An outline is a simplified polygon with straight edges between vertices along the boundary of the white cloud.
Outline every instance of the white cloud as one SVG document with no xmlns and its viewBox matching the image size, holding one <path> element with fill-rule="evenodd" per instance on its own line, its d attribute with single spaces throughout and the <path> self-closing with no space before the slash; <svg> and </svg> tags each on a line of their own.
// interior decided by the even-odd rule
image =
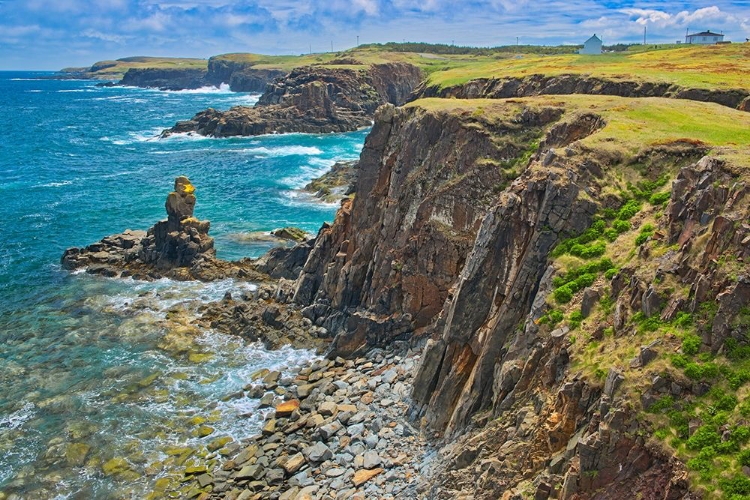
<svg viewBox="0 0 750 500">
<path fill-rule="evenodd" d="M 104 41 L 116 43 L 124 43 L 129 37 L 115 35 L 113 34 L 104 33 L 91 29 L 89 29 L 82 32 L 82 35 L 85 37 L 97 39 Z"/>
</svg>

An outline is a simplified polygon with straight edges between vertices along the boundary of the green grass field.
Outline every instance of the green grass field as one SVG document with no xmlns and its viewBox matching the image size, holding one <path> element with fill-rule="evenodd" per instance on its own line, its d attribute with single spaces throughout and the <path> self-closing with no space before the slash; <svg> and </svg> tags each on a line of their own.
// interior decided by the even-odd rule
<svg viewBox="0 0 750 500">
<path fill-rule="evenodd" d="M 631 51 L 590 56 L 573 54 L 548 56 L 538 55 L 505 56 L 491 60 L 485 59 L 464 63 L 440 72 L 430 75 L 429 84 L 444 87 L 459 85 L 478 78 L 522 77 L 536 74 L 553 75 L 572 74 L 587 75 L 618 80 L 661 82 L 672 83 L 686 87 L 708 89 L 750 89 L 750 44 L 733 44 L 708 46 L 674 46 L 653 50 Z"/>
<path fill-rule="evenodd" d="M 496 52 L 488 55 L 474 54 L 440 54 L 388 51 L 386 46 L 365 46 L 341 52 L 277 56 L 246 53 L 232 53 L 215 56 L 215 59 L 249 64 L 258 69 L 276 69 L 288 71 L 301 66 L 319 66 L 354 69 L 364 69 L 374 64 L 394 62 L 406 62 L 419 66 L 428 78 L 428 84 L 444 87 L 459 85 L 478 78 L 520 77 L 538 74 L 551 75 L 573 74 L 586 75 L 622 81 L 665 82 L 689 88 L 712 89 L 750 89 L 750 43 L 709 46 L 682 46 L 678 45 L 631 47 L 629 51 L 590 56 L 571 54 L 555 54 Z M 94 66 L 109 66 L 94 72 L 97 77 L 110 79 L 120 77 L 130 68 L 206 68 L 208 62 L 203 59 L 144 57 L 135 57 L 99 62 Z"/>
</svg>

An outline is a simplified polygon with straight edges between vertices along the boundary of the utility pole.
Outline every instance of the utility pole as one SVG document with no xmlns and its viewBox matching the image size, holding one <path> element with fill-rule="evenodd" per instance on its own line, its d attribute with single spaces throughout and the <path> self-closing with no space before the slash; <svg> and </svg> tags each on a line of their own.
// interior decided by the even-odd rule
<svg viewBox="0 0 750 500">
<path fill-rule="evenodd" d="M 333 41 L 331 41 L 331 52 L 334 52 L 333 47 Z"/>
<path fill-rule="evenodd" d="M 643 44 L 645 47 L 646 43 L 646 32 L 647 34 L 646 29 L 647 29 L 645 25 L 644 27 L 644 39 Z"/>
<path fill-rule="evenodd" d="M 357 46 L 359 46 L 359 35 L 357 35 Z"/>
</svg>

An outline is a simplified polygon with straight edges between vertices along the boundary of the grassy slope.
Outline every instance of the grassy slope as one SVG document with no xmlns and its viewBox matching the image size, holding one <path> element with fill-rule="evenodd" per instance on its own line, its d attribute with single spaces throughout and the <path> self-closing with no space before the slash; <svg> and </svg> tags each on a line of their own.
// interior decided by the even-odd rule
<svg viewBox="0 0 750 500">
<path fill-rule="evenodd" d="M 750 88 L 750 44 L 733 44 L 718 46 L 684 46 L 660 50 L 627 52 L 587 56 L 577 54 L 552 56 L 526 55 L 519 58 L 508 56 L 492 59 L 486 58 L 463 64 L 458 67 L 431 75 L 429 84 L 445 87 L 462 84 L 473 79 L 497 77 L 520 77 L 536 74 L 552 75 L 571 74 L 589 75 L 617 80 L 630 80 L 674 83 L 685 87 L 711 89 Z"/>
</svg>

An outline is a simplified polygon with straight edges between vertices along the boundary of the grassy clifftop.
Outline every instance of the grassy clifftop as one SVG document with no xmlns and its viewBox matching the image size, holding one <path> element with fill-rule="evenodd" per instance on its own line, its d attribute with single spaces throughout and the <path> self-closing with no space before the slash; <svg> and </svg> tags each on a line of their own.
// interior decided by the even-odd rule
<svg viewBox="0 0 750 500">
<path fill-rule="evenodd" d="M 88 78 L 108 80 L 118 80 L 122 78 L 129 69 L 207 69 L 207 59 L 183 58 L 155 57 L 136 56 L 112 60 L 100 61 L 87 68 L 67 68 L 61 71 L 65 73 L 79 73 Z"/>
<path fill-rule="evenodd" d="M 521 77 L 540 74 L 550 76 L 573 74 L 605 78 L 617 81 L 635 81 L 676 84 L 688 88 L 717 90 L 730 89 L 750 89 L 750 44 L 733 44 L 718 46 L 669 46 L 652 50 L 634 46 L 628 51 L 592 56 L 564 53 L 540 54 L 538 50 L 519 48 L 520 54 L 510 52 L 453 54 L 440 54 L 389 50 L 388 46 L 363 46 L 340 52 L 277 56 L 248 53 L 231 53 L 214 56 L 213 60 L 250 65 L 255 68 L 287 71 L 304 66 L 318 66 L 363 69 L 372 65 L 393 62 L 406 62 L 418 66 L 429 78 L 426 84 L 443 88 L 458 85 L 481 78 Z M 177 68 L 206 69 L 208 60 L 200 59 L 149 57 L 132 57 L 109 61 L 101 61 L 82 71 L 89 77 L 105 79 L 121 78 L 129 68 Z M 72 68 L 66 71 L 81 73 L 81 68 Z"/>
<path fill-rule="evenodd" d="M 570 54 L 545 56 L 536 54 L 506 55 L 494 58 L 478 58 L 474 61 L 466 62 L 431 75 L 428 84 L 446 87 L 463 84 L 473 79 L 486 78 L 521 77 L 537 74 L 552 76 L 567 74 L 575 74 L 619 80 L 671 83 L 691 88 L 712 89 L 750 89 L 750 79 L 746 78 L 750 70 L 750 44 L 732 44 L 708 46 L 681 46 L 660 50 L 637 50 L 593 56 Z"/>
<path fill-rule="evenodd" d="M 604 118 L 606 125 L 596 133 L 583 139 L 582 145 L 614 153 L 631 154 L 639 148 L 680 141 L 699 142 L 728 154 L 750 158 L 750 114 L 711 103 L 691 101 L 679 101 L 663 98 L 625 98 L 613 96 L 584 95 L 546 96 L 503 99 L 446 99 L 434 98 L 422 99 L 409 103 L 407 107 L 420 107 L 428 110 L 464 112 L 476 116 L 502 117 L 515 112 L 520 107 L 542 108 L 547 107 L 559 107 L 567 114 L 594 113 Z"/>
<path fill-rule="evenodd" d="M 455 55 L 389 51 L 385 48 L 377 46 L 366 46 L 339 52 L 275 56 L 247 53 L 233 53 L 214 56 L 214 60 L 223 60 L 251 65 L 257 69 L 276 69 L 289 71 L 295 68 L 305 66 L 320 66 L 355 69 L 363 69 L 375 64 L 380 64 L 396 62 L 404 62 L 414 64 L 427 73 L 443 70 L 475 62 L 486 58 L 482 56 L 466 55 Z"/>
</svg>

